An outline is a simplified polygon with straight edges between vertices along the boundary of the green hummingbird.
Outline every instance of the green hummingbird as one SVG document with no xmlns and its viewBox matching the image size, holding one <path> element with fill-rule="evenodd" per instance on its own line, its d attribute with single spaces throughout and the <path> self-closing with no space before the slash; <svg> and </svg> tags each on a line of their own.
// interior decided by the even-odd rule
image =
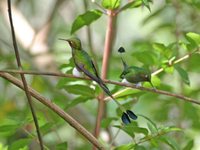
<svg viewBox="0 0 200 150">
<path fill-rule="evenodd" d="M 83 50 L 80 39 L 76 38 L 72 38 L 68 39 L 60 39 L 68 42 L 72 50 L 72 56 L 75 66 L 76 67 L 78 71 L 82 72 L 91 79 L 95 81 L 101 87 L 105 93 L 113 99 L 122 111 L 125 111 L 124 107 L 116 100 L 115 100 L 110 91 L 103 81 L 100 77 L 95 66 L 93 61 L 87 52 Z"/>
<path fill-rule="evenodd" d="M 126 79 L 128 82 L 137 84 L 141 82 L 149 82 L 153 88 L 155 88 L 152 83 L 151 80 L 151 75 L 150 71 L 144 68 L 139 67 L 135 66 L 128 66 L 127 64 L 122 57 L 121 55 L 121 59 L 123 64 L 123 70 L 120 76 L 121 79 Z M 126 50 L 122 47 L 121 46 L 118 50 L 119 53 L 124 53 L 125 51 Z"/>
<path fill-rule="evenodd" d="M 68 42 L 72 50 L 72 56 L 75 66 L 78 71 L 82 72 L 91 79 L 98 83 L 98 84 L 107 95 L 110 96 L 119 107 L 123 113 L 121 117 L 122 121 L 124 124 L 128 124 L 131 123 L 130 118 L 136 121 L 137 117 L 131 110 L 126 110 L 112 95 L 110 91 L 103 81 L 100 77 L 95 66 L 93 61 L 87 52 L 83 50 L 80 39 L 77 38 L 63 39 L 60 38 L 60 40 L 63 40 Z"/>
</svg>

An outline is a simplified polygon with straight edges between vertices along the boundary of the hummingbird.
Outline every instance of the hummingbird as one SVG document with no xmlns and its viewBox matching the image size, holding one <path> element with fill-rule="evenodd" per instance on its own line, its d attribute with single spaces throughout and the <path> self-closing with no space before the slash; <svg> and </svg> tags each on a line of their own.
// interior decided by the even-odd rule
<svg viewBox="0 0 200 150">
<path fill-rule="evenodd" d="M 121 79 L 126 79 L 128 82 L 137 84 L 141 82 L 149 82 L 154 89 L 155 89 L 155 88 L 151 81 L 151 75 L 150 71 L 144 68 L 139 67 L 135 66 L 128 66 L 127 64 L 122 57 L 121 55 L 121 59 L 123 66 L 123 70 L 120 76 Z M 118 50 L 118 52 L 122 54 L 123 53 L 125 52 L 125 49 L 122 47 L 121 46 Z"/>
<path fill-rule="evenodd" d="M 72 50 L 72 58 L 74 62 L 75 66 L 78 71 L 82 72 L 92 80 L 96 82 L 108 96 L 112 98 L 114 101 L 119 107 L 122 110 L 123 114 L 121 118 L 123 123 L 126 124 L 130 123 L 130 121 L 129 117 L 133 119 L 134 118 L 134 120 L 138 118 L 137 117 L 132 111 L 128 110 L 129 114 L 128 114 L 123 106 L 116 100 L 115 99 L 112 95 L 110 91 L 103 81 L 100 77 L 95 66 L 93 61 L 87 52 L 83 50 L 80 39 L 79 39 L 75 37 L 74 38 L 64 39 L 60 38 L 59 40 L 63 40 L 68 42 Z M 136 117 L 132 117 L 135 115 Z M 123 115 L 126 114 L 128 115 Z"/>
</svg>

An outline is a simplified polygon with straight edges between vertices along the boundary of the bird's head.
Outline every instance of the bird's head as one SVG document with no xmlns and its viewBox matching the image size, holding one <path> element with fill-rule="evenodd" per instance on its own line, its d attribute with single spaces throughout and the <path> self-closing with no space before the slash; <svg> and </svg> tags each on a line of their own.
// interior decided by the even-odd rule
<svg viewBox="0 0 200 150">
<path fill-rule="evenodd" d="M 77 49 L 81 49 L 81 43 L 80 39 L 79 39 L 75 37 L 74 38 L 64 39 L 59 38 L 59 40 L 63 40 L 68 42 L 71 48 Z"/>
<path fill-rule="evenodd" d="M 151 74 L 146 74 L 145 77 L 146 81 L 150 83 L 153 88 L 155 89 L 154 85 L 152 83 L 151 78 Z"/>
</svg>

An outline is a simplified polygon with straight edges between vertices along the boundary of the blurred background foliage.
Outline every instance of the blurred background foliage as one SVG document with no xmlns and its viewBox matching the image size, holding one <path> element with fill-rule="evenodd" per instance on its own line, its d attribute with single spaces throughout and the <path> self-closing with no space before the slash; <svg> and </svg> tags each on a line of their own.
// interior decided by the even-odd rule
<svg viewBox="0 0 200 150">
<path fill-rule="evenodd" d="M 129 65 L 143 66 L 148 68 L 153 72 L 161 68 L 165 70 L 153 77 L 153 82 L 159 89 L 182 94 L 195 99 L 200 99 L 200 81 L 199 77 L 200 69 L 200 58 L 199 51 L 195 53 L 200 44 L 199 36 L 200 30 L 200 0 L 154 0 L 150 5 L 150 10 L 142 5 L 136 8 L 127 9 L 120 12 L 117 16 L 112 55 L 109 66 L 108 79 L 120 81 L 119 76 L 122 70 L 122 64 L 117 50 L 121 45 L 127 50 L 123 56 Z M 200 149 L 199 145 L 200 137 L 199 133 L 200 127 L 200 110 L 199 106 L 170 97 L 136 90 L 126 90 L 122 87 L 113 85 L 109 85 L 109 87 L 119 100 L 128 108 L 132 109 L 136 114 L 140 114 L 137 122 L 132 122 L 131 126 L 136 128 L 121 126 L 118 119 L 118 110 L 113 102 L 109 102 L 107 108 L 107 119 L 102 121 L 102 130 L 100 139 L 105 144 L 109 138 L 106 128 L 108 126 L 112 126 L 110 135 L 114 135 L 118 132 L 118 128 L 122 129 L 114 141 L 114 145 L 119 146 L 115 149 L 150 149 L 154 150 L 161 149 L 173 149 L 196 150 Z M 71 49 L 63 42 L 58 40 L 58 38 L 66 38 L 71 36 L 73 24 L 78 15 L 83 14 L 89 10 L 100 8 L 89 0 L 28 0 L 12 0 L 13 16 L 17 39 L 20 49 L 20 53 L 24 69 L 29 70 L 47 71 L 56 72 L 60 71 L 70 73 L 74 66 L 71 61 Z M 94 130 L 97 111 L 97 103 L 96 98 L 101 91 L 96 85 L 88 81 L 55 77 L 26 75 L 29 85 L 46 97 L 51 99 L 55 103 L 68 112 L 91 132 Z M 0 80 L 0 149 L 38 149 L 35 130 L 33 122 L 24 92 L 3 79 Z M 34 103 L 45 144 L 46 149 L 81 149 L 90 149 L 91 145 L 71 127 L 46 107 L 37 102 Z M 104 48 L 105 33 L 107 26 L 107 16 L 101 13 L 99 18 L 88 27 L 85 26 L 74 32 L 81 40 L 85 50 L 92 49 L 99 68 L 101 68 L 103 50 Z M 0 0 L 0 69 L 16 69 L 17 67 L 13 49 L 7 12 L 6 0 Z M 170 63 L 186 55 L 191 53 L 190 57 L 175 65 Z M 129 2 L 128 0 L 122 0 L 120 6 L 123 6 Z M 101 4 L 101 0 L 97 0 L 97 4 Z M 173 132 L 162 136 L 160 135 L 173 131 Z M 88 35 L 91 35 L 91 42 L 89 39 Z M 147 83 L 144 86 L 150 87 Z M 88 51 L 92 56 L 92 51 Z M 149 2 L 145 0 L 143 2 Z"/>
</svg>

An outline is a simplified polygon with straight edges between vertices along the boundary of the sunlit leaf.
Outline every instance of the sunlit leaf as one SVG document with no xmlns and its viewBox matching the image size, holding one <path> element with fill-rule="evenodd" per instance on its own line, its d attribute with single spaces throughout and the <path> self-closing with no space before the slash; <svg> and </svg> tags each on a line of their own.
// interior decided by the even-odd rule
<svg viewBox="0 0 200 150">
<path fill-rule="evenodd" d="M 190 32 L 186 34 L 186 39 L 191 43 L 193 47 L 197 47 L 200 46 L 200 34 L 195 33 L 191 32 Z"/>
<path fill-rule="evenodd" d="M 129 88 L 125 88 L 127 89 L 124 89 L 115 93 L 114 96 L 116 99 L 119 98 L 127 97 L 128 96 L 133 95 L 140 92 L 140 90 Z"/>
<path fill-rule="evenodd" d="M 136 1 L 132 1 L 128 3 L 121 8 L 121 11 L 125 11 L 124 10 L 133 8 L 138 7 L 142 5 L 142 0 L 138 0 Z"/>
<path fill-rule="evenodd" d="M 102 0 L 102 6 L 107 9 L 115 9 L 119 7 L 120 5 L 121 0 Z"/>
<path fill-rule="evenodd" d="M 102 12 L 96 9 L 97 10 L 90 10 L 81 15 L 79 15 L 74 21 L 72 25 L 71 31 L 71 35 L 72 34 L 81 28 L 86 25 L 89 25 L 96 20 L 101 17 L 102 13 Z"/>
</svg>

